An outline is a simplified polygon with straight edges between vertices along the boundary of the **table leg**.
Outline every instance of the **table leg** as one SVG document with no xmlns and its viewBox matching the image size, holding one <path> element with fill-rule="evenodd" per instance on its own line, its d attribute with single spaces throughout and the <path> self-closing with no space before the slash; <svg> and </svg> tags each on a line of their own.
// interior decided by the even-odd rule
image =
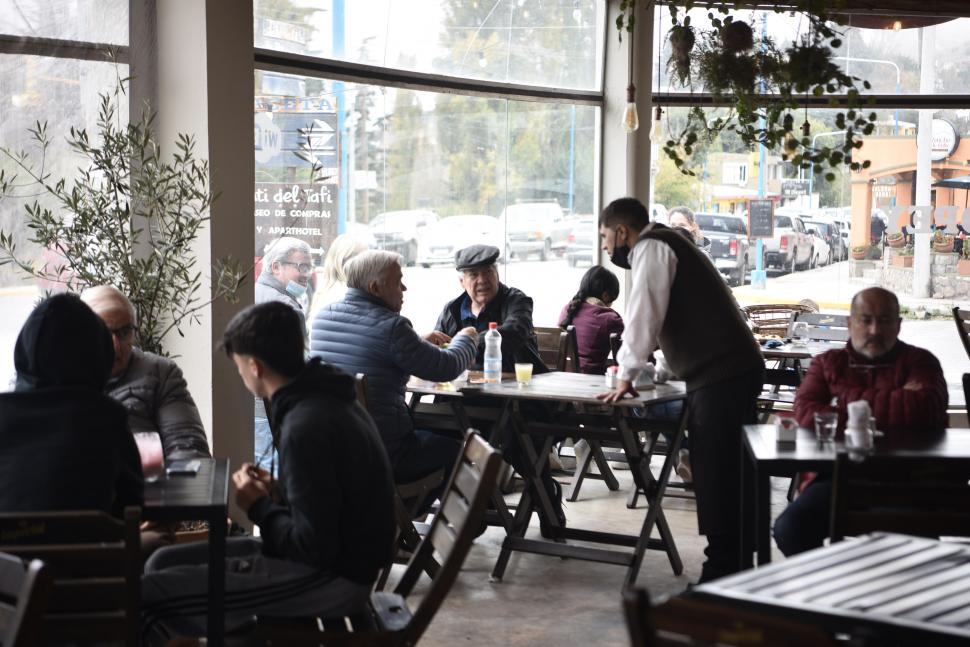
<svg viewBox="0 0 970 647">
<path fill-rule="evenodd" d="M 645 550 L 649 547 L 650 537 L 655 524 L 658 528 L 662 543 L 675 575 L 680 575 L 683 570 L 683 565 L 662 509 L 662 501 L 673 465 L 674 460 L 684 432 L 686 413 L 682 418 L 658 478 L 654 478 L 650 469 L 650 460 L 656 441 L 655 435 L 660 431 L 652 431 L 647 453 L 642 449 L 638 433 L 630 428 L 625 419 L 616 413 L 615 424 L 620 433 L 622 443 L 629 460 L 636 487 L 644 492 L 648 508 L 627 574 L 626 582 L 630 587 L 635 583 Z"/>
<path fill-rule="evenodd" d="M 222 647 L 224 640 L 225 560 L 226 541 L 227 527 L 227 511 L 224 509 L 209 519 L 208 609 L 207 628 L 208 644 L 214 647 Z"/>
<path fill-rule="evenodd" d="M 609 465 L 603 453 L 602 448 L 599 442 L 591 439 L 589 442 L 591 456 L 595 460 L 602 479 L 610 491 L 617 491 L 619 488 L 619 484 Z"/>
<path fill-rule="evenodd" d="M 756 511 L 757 557 L 758 566 L 771 563 L 771 538 L 770 529 L 771 525 L 770 502 L 770 476 L 766 470 L 759 470 L 755 466 L 755 495 L 757 507 Z"/>
</svg>

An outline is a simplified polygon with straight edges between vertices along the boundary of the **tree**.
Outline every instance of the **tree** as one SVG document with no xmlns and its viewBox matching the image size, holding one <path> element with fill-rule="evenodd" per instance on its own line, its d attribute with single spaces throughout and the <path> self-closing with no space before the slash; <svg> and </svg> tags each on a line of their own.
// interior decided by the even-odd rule
<svg viewBox="0 0 970 647">
<path fill-rule="evenodd" d="M 684 175 L 668 157 L 662 156 L 659 160 L 659 169 L 655 179 L 654 202 L 665 205 L 668 209 L 675 206 L 687 206 L 693 209 L 699 208 L 701 203 L 700 196 L 700 183 L 697 177 Z"/>
<path fill-rule="evenodd" d="M 51 140 L 46 123 L 37 123 L 30 131 L 42 154 L 39 161 L 22 152 L 0 146 L 0 156 L 10 162 L 17 172 L 0 172 L 0 197 L 33 198 L 24 205 L 26 226 L 31 233 L 30 241 L 48 252 L 51 260 L 38 264 L 23 254 L 12 231 L 0 229 L 0 265 L 13 265 L 24 274 L 76 292 L 93 285 L 112 284 L 129 296 L 136 310 L 140 347 L 155 353 L 164 353 L 163 339 L 173 329 L 181 334 L 182 325 L 199 322 L 199 311 L 218 297 L 233 300 L 245 276 L 237 262 L 225 258 L 213 263 L 212 298 L 200 295 L 202 284 L 193 247 L 201 229 L 209 219 L 209 207 L 214 197 L 210 191 L 208 162 L 196 158 L 193 137 L 179 133 L 170 162 L 154 135 L 154 114 L 145 109 L 137 122 L 122 125 L 117 103 L 127 100 L 122 81 L 113 93 L 102 93 L 96 133 L 90 136 L 85 128 L 69 128 L 68 145 L 82 159 L 75 177 L 54 179 L 45 166 Z"/>
</svg>

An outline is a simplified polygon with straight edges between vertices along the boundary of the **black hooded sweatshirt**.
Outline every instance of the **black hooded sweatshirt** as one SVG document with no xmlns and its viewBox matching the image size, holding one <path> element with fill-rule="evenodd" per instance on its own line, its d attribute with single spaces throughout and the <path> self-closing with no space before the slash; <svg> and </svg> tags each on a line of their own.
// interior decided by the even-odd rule
<svg viewBox="0 0 970 647">
<path fill-rule="evenodd" d="M 294 380 L 274 393 L 271 403 L 271 424 L 279 449 L 279 503 L 265 496 L 250 507 L 249 518 L 260 527 L 264 553 L 270 556 L 300 562 L 366 585 L 373 585 L 380 569 L 391 561 L 395 529 L 393 510 L 393 478 L 386 452 L 373 421 L 356 399 L 354 378 L 314 358 Z"/>
<path fill-rule="evenodd" d="M 126 505 L 141 505 L 143 498 L 143 479 L 138 451 L 128 427 L 126 410 L 103 393 L 115 357 L 110 332 L 90 308 L 73 295 L 58 295 L 42 301 L 29 316 L 18 336 L 14 355 L 17 378 L 15 392 L 0 394 L 0 508 L 3 512 L 53 510 L 100 510 L 120 516 Z"/>
</svg>

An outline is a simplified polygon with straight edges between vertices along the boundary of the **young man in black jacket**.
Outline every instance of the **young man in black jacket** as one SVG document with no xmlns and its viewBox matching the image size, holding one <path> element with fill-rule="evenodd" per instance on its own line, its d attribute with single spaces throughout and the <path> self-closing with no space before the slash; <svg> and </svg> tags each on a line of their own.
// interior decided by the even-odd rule
<svg viewBox="0 0 970 647">
<path fill-rule="evenodd" d="M 391 561 L 394 533 L 392 504 L 393 482 L 387 456 L 372 420 L 356 401 L 354 378 L 316 360 L 304 362 L 303 335 L 298 315 L 284 303 L 270 302 L 249 307 L 231 320 L 223 336 L 223 346 L 248 389 L 257 397 L 271 399 L 271 425 L 279 453 L 279 481 L 274 481 L 269 472 L 246 462 L 233 476 L 237 503 L 260 529 L 261 538 L 233 538 L 227 541 L 227 570 L 225 604 L 228 628 L 254 614 L 337 617 L 362 610 L 380 568 Z M 162 549 L 146 564 L 143 588 L 145 629 L 152 640 L 161 642 L 173 635 L 203 635 L 206 609 L 206 547 L 188 546 Z"/>
<path fill-rule="evenodd" d="M 62 294 L 45 299 L 32 311 L 17 337 L 14 355 L 17 378 L 14 392 L 0 394 L 0 512 L 98 509 L 121 517 L 125 506 L 142 504 L 144 487 L 139 454 L 128 428 L 126 411 L 103 392 L 114 360 L 112 334 L 90 308 L 74 295 Z"/>
</svg>

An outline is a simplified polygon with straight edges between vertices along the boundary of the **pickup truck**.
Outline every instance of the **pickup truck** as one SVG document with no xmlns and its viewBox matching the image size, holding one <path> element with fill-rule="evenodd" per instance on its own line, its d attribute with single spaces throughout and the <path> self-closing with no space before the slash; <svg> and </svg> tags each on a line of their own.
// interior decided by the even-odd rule
<svg viewBox="0 0 970 647">
<path fill-rule="evenodd" d="M 747 225 L 743 217 L 721 213 L 695 213 L 695 221 L 704 235 L 710 242 L 709 252 L 716 267 L 728 280 L 732 286 L 744 286 L 749 270 L 755 267 L 755 249 L 749 242 L 747 234 Z"/>
<path fill-rule="evenodd" d="M 808 233 L 801 218 L 793 215 L 776 214 L 774 224 L 774 238 L 764 240 L 766 268 L 772 266 L 791 272 L 808 268 L 812 260 L 814 243 L 812 235 Z"/>
</svg>

